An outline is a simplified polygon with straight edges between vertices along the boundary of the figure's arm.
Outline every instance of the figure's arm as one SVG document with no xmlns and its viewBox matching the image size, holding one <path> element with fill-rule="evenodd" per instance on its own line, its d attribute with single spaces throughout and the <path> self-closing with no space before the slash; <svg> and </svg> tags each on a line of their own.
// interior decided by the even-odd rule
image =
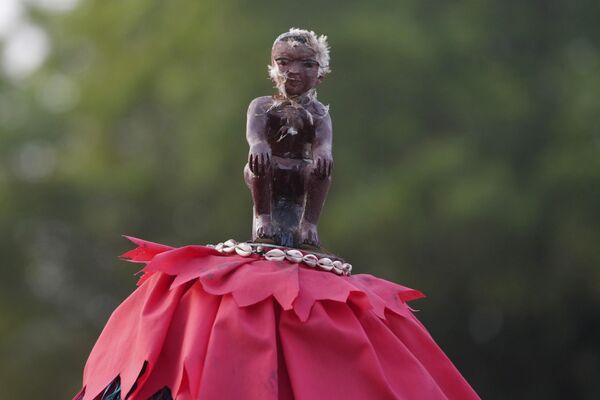
<svg viewBox="0 0 600 400">
<path fill-rule="evenodd" d="M 250 103 L 247 114 L 247 118 L 246 137 L 250 148 L 248 160 L 248 165 L 252 173 L 261 176 L 265 174 L 271 163 L 271 149 L 267 141 L 267 110 L 271 101 L 269 97 L 260 97 L 255 99 Z"/>
<path fill-rule="evenodd" d="M 315 125 L 315 139 L 313 143 L 313 159 L 316 175 L 322 178 L 330 177 L 333 166 L 332 147 L 332 122 L 329 114 L 327 113 L 324 117 L 317 119 Z"/>
</svg>

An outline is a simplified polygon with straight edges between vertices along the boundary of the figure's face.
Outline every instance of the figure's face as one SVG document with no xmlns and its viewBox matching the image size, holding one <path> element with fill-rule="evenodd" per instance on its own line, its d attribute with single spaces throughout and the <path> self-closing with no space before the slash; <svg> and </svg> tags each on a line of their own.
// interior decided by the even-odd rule
<svg viewBox="0 0 600 400">
<path fill-rule="evenodd" d="M 272 53 L 272 66 L 278 70 L 287 94 L 295 96 L 302 94 L 317 86 L 321 79 L 319 76 L 319 64 L 316 59 L 314 50 L 303 44 L 291 45 L 289 42 L 283 41 L 277 43 L 274 47 Z M 275 82 L 279 84 L 282 82 Z"/>
</svg>

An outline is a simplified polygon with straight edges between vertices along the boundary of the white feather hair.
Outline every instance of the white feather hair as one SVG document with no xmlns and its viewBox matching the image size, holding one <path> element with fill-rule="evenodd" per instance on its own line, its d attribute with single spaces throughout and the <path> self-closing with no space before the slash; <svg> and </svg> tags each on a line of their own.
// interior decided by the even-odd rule
<svg viewBox="0 0 600 400">
<path fill-rule="evenodd" d="M 304 38 L 308 47 L 315 51 L 317 62 L 319 62 L 319 72 L 320 76 L 324 76 L 330 72 L 331 72 L 329 65 L 330 61 L 330 48 L 327 40 L 327 36 L 323 35 L 318 35 L 313 31 L 297 28 L 291 28 L 289 31 L 279 36 L 275 41 L 273 47 L 278 41 L 285 40 L 286 37 L 292 39 L 298 36 Z"/>
</svg>

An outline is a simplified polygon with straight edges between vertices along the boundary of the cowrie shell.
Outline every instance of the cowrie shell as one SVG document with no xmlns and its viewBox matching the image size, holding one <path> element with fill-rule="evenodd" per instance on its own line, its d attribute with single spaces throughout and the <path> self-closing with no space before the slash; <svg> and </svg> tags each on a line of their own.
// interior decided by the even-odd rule
<svg viewBox="0 0 600 400">
<path fill-rule="evenodd" d="M 224 244 L 225 247 L 232 247 L 236 246 L 237 242 L 235 240 L 231 239 L 230 239 L 224 242 Z"/>
<path fill-rule="evenodd" d="M 232 253 L 235 251 L 235 247 L 237 243 L 235 240 L 232 239 L 228 239 L 224 244 L 223 248 L 223 252 L 228 253 Z"/>
<path fill-rule="evenodd" d="M 333 268 L 333 263 L 331 259 L 327 257 L 326 257 L 319 259 L 318 262 L 319 267 L 327 271 L 331 271 Z"/>
<path fill-rule="evenodd" d="M 302 259 L 302 261 L 306 264 L 311 267 L 315 267 L 316 266 L 318 262 L 318 258 L 313 254 L 305 254 Z"/>
<path fill-rule="evenodd" d="M 215 246 L 215 250 L 217 250 L 219 252 L 223 252 L 224 243 L 223 245 L 223 243 L 219 243 Z"/>
<path fill-rule="evenodd" d="M 252 248 L 249 244 L 245 243 L 238 243 L 235 248 L 235 252 L 239 255 L 245 257 L 249 256 L 252 252 Z"/>
<path fill-rule="evenodd" d="M 285 259 L 285 254 L 282 250 L 278 249 L 273 249 L 265 253 L 265 258 L 270 261 L 281 261 Z"/>
<path fill-rule="evenodd" d="M 341 261 L 337 260 L 335 261 L 333 261 L 333 270 L 336 274 L 341 275 L 343 272 L 342 267 L 343 263 Z"/>
<path fill-rule="evenodd" d="M 303 254 L 299 251 L 294 249 L 291 249 L 286 251 L 286 259 L 292 262 L 297 263 L 301 262 L 303 258 Z"/>
</svg>

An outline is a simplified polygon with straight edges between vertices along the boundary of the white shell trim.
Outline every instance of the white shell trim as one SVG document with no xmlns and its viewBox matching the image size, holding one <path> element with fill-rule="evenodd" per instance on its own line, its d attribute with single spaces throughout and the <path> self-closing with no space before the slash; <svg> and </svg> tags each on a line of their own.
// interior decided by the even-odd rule
<svg viewBox="0 0 600 400">
<path fill-rule="evenodd" d="M 235 246 L 235 250 L 238 255 L 245 257 L 249 256 L 252 252 L 252 248 L 249 244 L 245 243 L 239 243 Z"/>
<path fill-rule="evenodd" d="M 265 247 L 261 246 L 254 247 L 248 243 L 244 242 L 239 243 L 232 239 L 216 245 L 207 245 L 222 253 L 227 254 L 231 254 L 235 253 L 240 256 L 247 257 L 254 253 L 262 256 L 269 261 L 281 261 L 286 260 L 292 263 L 302 263 L 310 267 L 332 272 L 338 275 L 350 276 L 352 269 L 352 265 L 338 260 L 333 261 L 330 257 L 319 257 L 315 254 L 311 253 L 304 253 L 296 249 L 285 249 L 273 248 L 264 253 Z"/>
<path fill-rule="evenodd" d="M 293 263 L 299 263 L 301 262 L 303 258 L 303 254 L 299 251 L 294 249 L 290 249 L 285 252 L 287 260 Z"/>
<path fill-rule="evenodd" d="M 273 249 L 264 254 L 265 258 L 270 261 L 282 261 L 286 258 L 286 253 L 283 251 L 279 249 Z"/>
</svg>

